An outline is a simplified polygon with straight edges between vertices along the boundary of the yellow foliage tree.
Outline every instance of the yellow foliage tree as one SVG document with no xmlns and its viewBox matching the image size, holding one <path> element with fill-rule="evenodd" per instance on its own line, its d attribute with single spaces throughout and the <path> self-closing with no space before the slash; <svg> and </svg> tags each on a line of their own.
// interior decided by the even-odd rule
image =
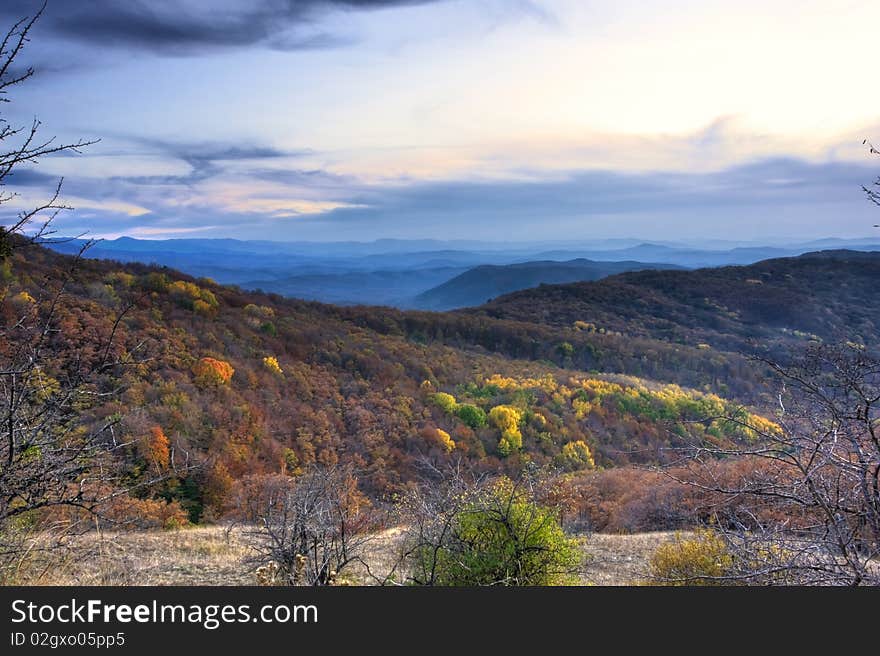
<svg viewBox="0 0 880 656">
<path fill-rule="evenodd" d="M 270 371 L 274 373 L 280 375 L 284 373 L 276 357 L 272 356 L 265 356 L 262 361 L 265 367 Z"/>
<path fill-rule="evenodd" d="M 430 446 L 436 446 L 448 453 L 452 452 L 456 447 L 455 443 L 447 432 L 441 429 L 431 426 L 429 426 L 422 429 L 419 434 Z"/>
<path fill-rule="evenodd" d="M 56 379 L 48 375 L 42 369 L 37 368 L 29 378 L 25 382 L 27 388 L 33 392 L 37 400 L 42 403 L 46 402 L 54 396 L 62 392 L 62 387 L 60 382 Z"/>
<path fill-rule="evenodd" d="M 200 287 L 194 283 L 179 280 L 167 285 L 167 292 L 182 305 L 188 307 L 197 313 L 207 316 L 211 316 L 216 313 L 219 306 L 219 302 L 215 295 L 209 290 Z"/>
<path fill-rule="evenodd" d="M 247 315 L 263 319 L 267 319 L 275 317 L 275 312 L 273 308 L 266 306 L 259 306 L 251 303 L 244 306 L 244 311 Z"/>
<path fill-rule="evenodd" d="M 36 300 L 26 291 L 22 291 L 12 297 L 11 302 L 17 307 L 24 307 L 35 304 Z"/>
<path fill-rule="evenodd" d="M 193 311 L 197 314 L 204 316 L 209 317 L 213 316 L 215 312 L 215 308 L 213 307 L 207 302 L 200 299 L 198 299 L 193 302 Z"/>
<path fill-rule="evenodd" d="M 596 467 L 591 450 L 585 441 L 581 440 L 576 440 L 565 444 L 562 449 L 560 459 L 565 467 L 572 470 L 579 470 Z"/>
<path fill-rule="evenodd" d="M 759 415 L 749 413 L 744 426 L 740 428 L 745 437 L 750 440 L 755 440 L 760 437 L 775 436 L 783 435 L 783 430 L 781 426 L 775 422 Z"/>
<path fill-rule="evenodd" d="M 447 452 L 452 452 L 455 448 L 455 443 L 447 432 L 441 429 L 437 429 L 437 438 L 441 445 Z"/>
<path fill-rule="evenodd" d="M 488 416 L 493 425 L 501 430 L 502 435 L 497 448 L 500 455 L 507 456 L 516 451 L 522 448 L 522 435 L 519 429 L 519 424 L 522 418 L 522 413 L 520 409 L 516 407 L 508 405 L 500 405 L 491 409 Z"/>
</svg>

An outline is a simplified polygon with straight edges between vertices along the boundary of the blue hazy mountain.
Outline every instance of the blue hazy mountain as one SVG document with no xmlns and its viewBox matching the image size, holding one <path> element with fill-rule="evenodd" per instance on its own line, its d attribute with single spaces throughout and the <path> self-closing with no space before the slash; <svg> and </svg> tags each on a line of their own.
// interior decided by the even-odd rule
<svg viewBox="0 0 880 656">
<path fill-rule="evenodd" d="M 880 250 L 880 239 L 826 239 L 794 244 L 755 244 L 743 241 L 681 242 L 646 242 L 636 239 L 605 239 L 576 241 L 504 242 L 381 239 L 371 242 L 281 242 L 268 240 L 198 239 L 146 240 L 125 237 L 95 242 L 86 253 L 87 257 L 170 267 L 198 277 L 209 277 L 220 283 L 274 292 L 282 295 L 342 304 L 361 303 L 437 309 L 479 304 L 494 296 L 545 283 L 559 283 L 589 280 L 625 270 L 671 266 L 692 268 L 750 264 L 765 259 L 792 256 L 823 248 L 846 248 L 865 251 Z M 76 253 L 82 248 L 84 241 L 63 239 L 47 244 L 61 253 Z M 501 268 L 485 269 L 486 264 Z"/>
<path fill-rule="evenodd" d="M 239 285 L 244 288 L 276 293 L 284 296 L 344 305 L 365 304 L 404 307 L 416 307 L 411 300 L 427 288 L 432 288 L 456 276 L 465 270 L 459 267 L 438 267 L 401 270 L 357 271 L 337 273 L 321 273 L 305 274 L 270 280 L 256 280 Z"/>
<path fill-rule="evenodd" d="M 498 296 L 544 284 L 555 284 L 597 280 L 613 274 L 646 269 L 675 269 L 682 268 L 671 264 L 630 261 L 614 262 L 600 262 L 583 259 L 576 259 L 568 261 L 538 261 L 504 265 L 482 265 L 471 269 L 417 296 L 414 300 L 414 305 L 422 309 L 443 310 L 480 305 Z"/>
</svg>

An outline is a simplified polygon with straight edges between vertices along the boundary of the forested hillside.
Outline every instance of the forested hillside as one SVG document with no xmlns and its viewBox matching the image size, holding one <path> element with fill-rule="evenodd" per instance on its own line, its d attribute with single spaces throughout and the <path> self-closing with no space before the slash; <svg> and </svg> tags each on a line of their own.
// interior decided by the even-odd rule
<svg viewBox="0 0 880 656">
<path fill-rule="evenodd" d="M 650 337 L 689 345 L 706 344 L 717 349 L 743 350 L 757 344 L 768 346 L 802 340 L 871 342 L 876 337 L 880 318 L 880 302 L 874 293 L 880 280 L 880 254 L 842 250 L 810 253 L 798 257 L 767 260 L 752 265 L 683 271 L 646 271 L 626 273 L 598 281 L 551 286 L 509 294 L 471 312 L 482 316 L 526 321 L 558 327 L 572 327 Z"/>
<path fill-rule="evenodd" d="M 701 363 L 705 380 L 727 378 L 728 358 L 642 340 L 623 345 L 627 338 L 584 333 L 570 343 L 546 327 L 458 315 L 398 312 L 373 308 L 343 308 L 253 294 L 157 268 L 81 259 L 56 307 L 52 355 L 45 367 L 47 395 L 75 360 L 93 358 L 125 307 L 112 348 L 114 356 L 130 363 L 119 379 L 105 384 L 119 390 L 88 412 L 94 422 L 118 414 L 128 476 L 135 481 L 172 466 L 183 456 L 199 461 L 199 468 L 163 484 L 162 496 L 181 502 L 197 520 L 206 508 L 215 515 L 226 511 L 240 482 L 249 476 L 291 471 L 312 462 L 350 462 L 358 465 L 366 493 L 388 497 L 417 475 L 419 463 L 463 457 L 488 470 L 514 470 L 526 460 L 573 470 L 620 463 L 663 460 L 662 449 L 683 434 L 685 421 L 731 405 L 708 381 L 698 392 L 672 383 L 692 381 L 694 374 L 672 375 L 686 358 Z M 17 322 L 22 314 L 43 312 L 75 260 L 37 247 L 20 248 L 4 263 L 4 321 Z M 597 353 L 592 369 L 619 374 L 643 372 L 646 353 L 652 353 L 650 371 L 664 384 L 576 370 L 570 351 L 577 348 Z M 719 424 L 701 428 L 707 440 L 736 439 L 735 427 Z"/>
</svg>

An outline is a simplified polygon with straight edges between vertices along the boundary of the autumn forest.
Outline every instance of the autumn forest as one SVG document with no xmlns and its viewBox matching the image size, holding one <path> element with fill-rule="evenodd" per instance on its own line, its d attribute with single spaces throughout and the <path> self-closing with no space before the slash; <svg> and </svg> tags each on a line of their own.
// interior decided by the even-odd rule
<svg viewBox="0 0 880 656">
<path fill-rule="evenodd" d="M 868 241 L 811 249 L 798 245 L 773 258 L 770 248 L 630 244 L 604 256 L 600 247 L 517 245 L 448 240 L 443 248 L 409 241 L 296 242 L 316 253 L 296 254 L 292 242 L 233 242 L 94 239 L 68 230 L 67 182 L 36 174 L 36 165 L 82 156 L 101 142 L 47 138 L 38 120 L 20 125 L 5 115 L 0 124 L 0 516 L 0 584 L 128 584 L 159 583 L 290 585 L 875 585 L 880 584 L 880 410 L 880 246 Z M 235 145 L 218 154 L 191 143 L 185 152 L 187 195 L 221 175 L 221 162 L 313 157 Z M 408 203 L 423 190 L 392 189 L 386 202 L 365 182 L 351 201 L 302 200 L 284 220 L 321 221 L 393 202 Z M 35 74 L 18 62 L 42 11 L 13 25 L 0 48 L 0 110 Z M 282 174 L 256 168 L 253 195 L 280 178 L 325 189 L 354 177 L 302 169 Z M 458 192 L 477 207 L 490 207 L 479 193 L 425 182 L 431 213 Z M 106 178 L 107 190 L 126 184 L 166 189 L 181 181 L 166 174 Z M 87 218 L 105 211 L 72 176 Z M 126 221 L 156 213 L 111 201 Z M 169 149 L 166 143 L 143 138 L 137 147 Z M 878 204 L 873 186 L 854 195 Z M 189 196 L 174 209 L 188 211 Z"/>
</svg>

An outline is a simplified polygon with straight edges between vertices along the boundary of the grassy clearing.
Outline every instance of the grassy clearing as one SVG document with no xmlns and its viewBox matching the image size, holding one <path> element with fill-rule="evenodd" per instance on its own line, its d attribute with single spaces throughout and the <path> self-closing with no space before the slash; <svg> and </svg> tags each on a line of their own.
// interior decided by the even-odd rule
<svg viewBox="0 0 880 656">
<path fill-rule="evenodd" d="M 211 585 L 249 585 L 254 583 L 254 578 L 244 563 L 249 551 L 244 542 L 242 533 L 238 528 L 227 533 L 223 527 L 199 527 L 182 530 L 110 533 L 91 533 L 75 538 L 88 556 L 72 558 L 47 573 L 36 583 L 46 585 L 181 585 L 188 586 Z"/>
<path fill-rule="evenodd" d="M 245 542 L 244 530 L 237 527 L 228 531 L 222 527 L 199 527 L 173 531 L 154 531 L 99 534 L 95 532 L 75 538 L 91 555 L 84 558 L 72 558 L 45 572 L 37 580 L 21 581 L 41 585 L 173 585 L 198 586 L 225 585 L 254 585 L 256 580 L 252 570 L 245 562 L 250 552 Z M 627 585 L 644 580 L 649 557 L 658 545 L 674 538 L 674 533 L 646 533 L 631 535 L 592 534 L 581 539 L 587 560 L 581 581 L 588 585 Z M 368 551 L 368 559 L 373 576 L 384 578 L 395 562 L 403 534 L 402 528 L 394 528 L 376 535 Z M 355 566 L 342 578 L 352 584 L 369 584 L 375 582 L 363 567 Z"/>
</svg>

